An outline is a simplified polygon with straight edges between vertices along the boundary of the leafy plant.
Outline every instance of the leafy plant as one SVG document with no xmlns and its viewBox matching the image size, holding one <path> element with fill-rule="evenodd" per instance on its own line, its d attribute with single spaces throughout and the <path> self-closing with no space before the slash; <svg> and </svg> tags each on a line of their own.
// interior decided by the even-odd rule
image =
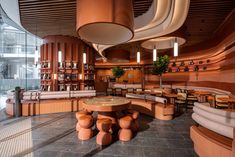
<svg viewBox="0 0 235 157">
<path fill-rule="evenodd" d="M 125 72 L 121 67 L 117 66 L 118 67 L 114 67 L 112 70 L 113 75 L 115 78 L 119 78 L 124 75 Z"/>
<path fill-rule="evenodd" d="M 153 64 L 152 74 L 155 75 L 159 75 L 160 79 L 160 88 L 162 88 L 162 74 L 166 72 L 167 71 L 170 60 L 168 55 L 163 55 L 165 56 L 160 56 L 157 61 L 156 60 Z"/>
</svg>

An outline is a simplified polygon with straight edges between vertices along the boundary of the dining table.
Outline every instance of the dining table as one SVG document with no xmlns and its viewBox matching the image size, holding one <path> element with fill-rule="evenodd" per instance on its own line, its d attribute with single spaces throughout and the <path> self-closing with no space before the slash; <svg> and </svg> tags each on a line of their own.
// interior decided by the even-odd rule
<svg viewBox="0 0 235 157">
<path fill-rule="evenodd" d="M 91 111 L 98 112 L 97 119 L 106 118 L 108 118 L 112 120 L 112 127 L 115 131 L 118 126 L 118 117 L 119 111 L 124 111 L 128 109 L 131 102 L 129 99 L 123 97 L 113 96 L 104 96 L 100 97 L 96 97 L 84 99 L 82 106 L 85 110 Z"/>
</svg>

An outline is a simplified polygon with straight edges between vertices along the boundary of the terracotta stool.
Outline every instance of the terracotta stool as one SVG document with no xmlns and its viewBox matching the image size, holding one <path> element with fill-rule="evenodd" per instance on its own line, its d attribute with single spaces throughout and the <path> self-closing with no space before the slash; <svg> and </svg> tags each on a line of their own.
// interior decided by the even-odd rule
<svg viewBox="0 0 235 157">
<path fill-rule="evenodd" d="M 82 110 L 78 112 L 77 111 L 75 115 L 77 120 L 79 120 L 80 117 L 86 115 L 90 113 L 86 112 L 88 111 Z"/>
<path fill-rule="evenodd" d="M 78 122 L 81 128 L 80 129 L 78 134 L 78 138 L 81 140 L 86 140 L 90 139 L 93 135 L 93 131 L 92 131 L 91 127 L 93 123 L 93 119 L 91 115 L 84 115 L 80 117 Z"/>
<path fill-rule="evenodd" d="M 131 128 L 132 123 L 133 119 L 131 116 L 126 116 L 119 119 L 119 124 L 121 128 L 119 131 L 119 140 L 123 141 L 127 141 L 131 140 L 131 139 L 133 135 Z"/>
<path fill-rule="evenodd" d="M 116 115 L 111 115 L 113 114 L 109 115 L 109 113 L 106 114 L 104 113 L 100 114 L 98 114 L 97 119 L 110 119 L 112 123 L 112 125 L 109 131 L 112 133 L 119 129 L 116 117 Z"/>
<path fill-rule="evenodd" d="M 90 114 L 86 111 L 84 110 L 82 110 L 78 112 L 77 111 L 75 115 L 77 120 L 79 120 L 80 117 L 86 115 Z M 79 131 L 81 127 L 80 126 L 78 122 L 77 122 L 76 126 L 76 130 Z"/>
<path fill-rule="evenodd" d="M 132 126 L 131 124 L 131 129 L 133 132 L 137 132 L 139 128 L 139 124 L 137 118 L 138 120 L 139 114 L 139 112 L 134 110 L 128 109 L 130 110 L 127 110 L 128 115 L 130 115 L 133 119 Z"/>
<path fill-rule="evenodd" d="M 112 121 L 109 119 L 106 118 L 102 119 L 98 119 L 96 123 L 97 127 L 99 131 L 99 133 L 97 135 L 96 139 L 96 143 L 100 145 L 109 145 L 112 141 L 112 136 L 110 132 L 109 131 L 112 125 Z"/>
</svg>

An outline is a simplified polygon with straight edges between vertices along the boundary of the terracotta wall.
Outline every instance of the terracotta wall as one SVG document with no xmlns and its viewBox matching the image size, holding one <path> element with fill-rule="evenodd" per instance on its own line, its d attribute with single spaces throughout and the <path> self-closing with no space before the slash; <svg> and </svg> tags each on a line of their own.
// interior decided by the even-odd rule
<svg viewBox="0 0 235 157">
<path fill-rule="evenodd" d="M 128 80 L 128 83 L 140 83 L 141 81 L 142 71 L 140 70 L 126 70 L 124 75 L 117 80 L 117 82 L 123 82 L 123 80 Z M 104 80 L 106 76 L 111 77 L 109 76 L 113 76 L 112 73 L 113 72 L 109 69 L 105 69 L 103 70 L 101 69 L 97 69 L 96 72 L 96 78 L 99 80 Z"/>
</svg>

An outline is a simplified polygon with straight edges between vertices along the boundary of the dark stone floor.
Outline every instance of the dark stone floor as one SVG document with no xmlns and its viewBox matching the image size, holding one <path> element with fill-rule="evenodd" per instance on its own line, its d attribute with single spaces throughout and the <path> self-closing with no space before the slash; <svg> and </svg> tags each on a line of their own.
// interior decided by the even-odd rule
<svg viewBox="0 0 235 157">
<path fill-rule="evenodd" d="M 75 130 L 76 119 L 75 118 L 74 113 L 67 113 L 44 115 L 25 118 L 12 119 L 0 122 L 0 156 L 15 156 L 56 157 L 88 157 L 92 156 L 101 157 L 111 157 L 115 156 L 126 157 L 197 157 L 193 149 L 193 144 L 189 136 L 189 127 L 194 124 L 193 120 L 191 118 L 191 111 L 178 117 L 171 121 L 163 121 L 150 118 L 149 116 L 141 115 L 139 121 L 141 128 L 135 137 L 130 142 L 122 142 L 117 140 L 110 145 L 104 148 L 102 148 L 96 144 L 95 137 L 87 141 L 81 141 L 77 139 L 77 134 Z M 17 128 L 13 132 L 13 128 Z M 22 147 L 18 146 L 22 144 Z"/>
</svg>

